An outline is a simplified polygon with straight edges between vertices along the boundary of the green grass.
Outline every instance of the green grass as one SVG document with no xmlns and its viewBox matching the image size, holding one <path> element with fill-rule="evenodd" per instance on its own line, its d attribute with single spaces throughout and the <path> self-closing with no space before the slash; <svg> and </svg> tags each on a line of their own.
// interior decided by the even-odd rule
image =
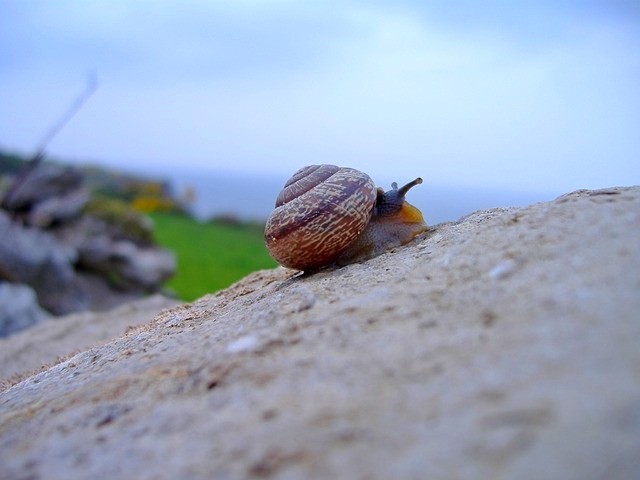
<svg viewBox="0 0 640 480">
<path fill-rule="evenodd" d="M 264 245 L 262 229 L 249 225 L 232 225 L 221 223 L 200 223 L 184 215 L 163 213 L 154 213 L 150 215 L 155 225 L 154 234 L 156 241 L 162 246 L 175 252 L 178 264 L 177 273 L 166 285 L 185 301 L 193 300 L 201 296 L 224 288 L 255 270 L 275 267 L 276 263 L 269 256 Z"/>
</svg>

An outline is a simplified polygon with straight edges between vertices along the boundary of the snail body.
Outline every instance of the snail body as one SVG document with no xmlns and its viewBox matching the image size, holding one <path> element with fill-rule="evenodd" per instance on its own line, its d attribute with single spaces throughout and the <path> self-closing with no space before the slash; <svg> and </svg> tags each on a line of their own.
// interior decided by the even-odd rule
<svg viewBox="0 0 640 480">
<path fill-rule="evenodd" d="M 368 175 L 355 169 L 330 165 L 311 165 L 298 170 L 286 184 L 276 200 L 275 209 L 269 217 L 265 229 L 265 242 L 271 256 L 283 266 L 304 271 L 314 270 L 333 264 L 343 265 L 374 257 L 391 248 L 407 243 L 427 228 L 420 211 L 405 201 L 404 196 L 409 189 L 423 181 L 419 178 L 399 189 L 394 182 L 392 190 L 385 192 L 376 186 Z"/>
</svg>

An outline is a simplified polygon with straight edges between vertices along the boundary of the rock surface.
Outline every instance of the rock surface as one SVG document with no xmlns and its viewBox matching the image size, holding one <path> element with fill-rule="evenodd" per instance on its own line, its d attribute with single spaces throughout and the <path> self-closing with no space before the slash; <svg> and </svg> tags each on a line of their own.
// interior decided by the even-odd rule
<svg viewBox="0 0 640 480">
<path fill-rule="evenodd" d="M 179 304 L 176 300 L 157 294 L 125 304 L 104 312 L 88 312 L 76 313 L 57 318 L 53 321 L 45 322 L 28 330 L 4 339 L 0 339 L 0 383 L 8 381 L 14 376 L 27 374 L 74 352 L 103 344 L 125 334 L 128 329 L 147 323 L 153 316 L 162 310 Z M 0 293 L 3 286 L 0 282 Z"/>
<path fill-rule="evenodd" d="M 477 212 L 454 223 L 437 225 L 410 245 L 361 264 L 304 276 L 284 269 L 257 272 L 224 291 L 162 313 L 151 322 L 101 346 L 88 349 L 0 393 L 0 461 L 3 478 L 183 478 L 190 479 L 277 478 L 414 479 L 497 478 L 640 479 L 640 320 L 640 187 L 577 192 L 530 207 Z"/>
</svg>

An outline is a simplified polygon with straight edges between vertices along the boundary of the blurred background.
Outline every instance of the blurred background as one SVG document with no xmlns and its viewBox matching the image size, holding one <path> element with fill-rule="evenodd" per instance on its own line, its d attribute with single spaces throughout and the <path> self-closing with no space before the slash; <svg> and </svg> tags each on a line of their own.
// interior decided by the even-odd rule
<svg viewBox="0 0 640 480">
<path fill-rule="evenodd" d="M 52 124 L 85 87 L 88 77 L 97 77 L 97 92 L 47 147 L 48 157 L 70 165 L 91 165 L 167 183 L 182 207 L 201 221 L 214 217 L 228 223 L 257 224 L 265 220 L 284 181 L 303 164 L 330 163 L 365 170 L 381 187 L 422 176 L 426 183 L 410 192 L 409 200 L 422 209 L 428 224 L 449 221 L 481 208 L 523 205 L 552 198 L 575 189 L 640 184 L 640 3 L 634 0 L 500 1 L 263 1 L 32 1 L 4 0 L 0 3 L 0 150 L 11 155 L 31 156 Z M 168 237 L 171 230 L 158 213 L 154 221 Z M 153 214 L 154 207 L 137 202 Z"/>
</svg>

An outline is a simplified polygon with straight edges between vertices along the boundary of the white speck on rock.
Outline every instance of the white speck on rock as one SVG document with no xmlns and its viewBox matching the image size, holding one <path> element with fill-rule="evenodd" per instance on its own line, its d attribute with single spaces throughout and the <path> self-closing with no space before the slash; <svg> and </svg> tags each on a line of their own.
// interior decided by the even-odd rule
<svg viewBox="0 0 640 480">
<path fill-rule="evenodd" d="M 227 345 L 226 351 L 233 354 L 251 351 L 255 351 L 259 346 L 259 342 L 257 337 L 253 335 L 247 335 L 239 338 L 232 342 Z"/>
<path fill-rule="evenodd" d="M 171 327 L 175 327 L 179 326 L 182 322 L 182 318 L 178 315 L 177 314 L 173 314 L 164 322 L 166 326 Z"/>
<path fill-rule="evenodd" d="M 497 280 L 505 278 L 513 273 L 516 269 L 518 265 L 516 261 L 512 259 L 505 259 L 496 264 L 494 267 L 489 270 L 488 275 L 491 279 Z"/>
</svg>

